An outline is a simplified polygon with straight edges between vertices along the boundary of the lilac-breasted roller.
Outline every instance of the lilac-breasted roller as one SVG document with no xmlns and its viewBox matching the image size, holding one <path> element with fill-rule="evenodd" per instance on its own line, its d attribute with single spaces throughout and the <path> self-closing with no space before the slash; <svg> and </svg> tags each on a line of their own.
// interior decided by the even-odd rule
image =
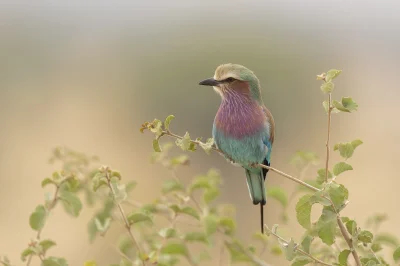
<svg viewBox="0 0 400 266">
<path fill-rule="evenodd" d="M 214 90 L 220 95 L 222 100 L 214 121 L 212 133 L 216 145 L 226 156 L 229 161 L 244 168 L 245 170 L 248 189 L 251 199 L 255 205 L 260 204 L 261 222 L 261 230 L 263 233 L 263 207 L 266 203 L 265 177 L 268 171 L 267 169 L 252 167 L 253 164 L 264 164 L 270 166 L 272 146 L 274 139 L 274 120 L 270 112 L 264 105 L 261 95 L 260 84 L 259 80 L 252 71 L 241 65 L 233 64 L 223 64 L 216 69 L 214 77 L 201 81 L 199 85 L 213 86 Z"/>
</svg>

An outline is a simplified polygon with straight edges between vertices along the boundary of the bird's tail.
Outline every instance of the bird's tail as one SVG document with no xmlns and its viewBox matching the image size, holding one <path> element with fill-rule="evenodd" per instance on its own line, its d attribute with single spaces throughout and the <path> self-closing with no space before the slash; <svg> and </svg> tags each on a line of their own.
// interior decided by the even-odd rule
<svg viewBox="0 0 400 266">
<path fill-rule="evenodd" d="M 252 201 L 254 205 L 260 204 L 261 224 L 261 230 L 262 234 L 264 232 L 263 211 L 263 207 L 266 203 L 266 191 L 264 181 L 264 175 L 263 171 L 254 171 L 254 172 L 247 169 L 246 170 L 247 183 L 248 187 L 250 196 Z"/>
</svg>

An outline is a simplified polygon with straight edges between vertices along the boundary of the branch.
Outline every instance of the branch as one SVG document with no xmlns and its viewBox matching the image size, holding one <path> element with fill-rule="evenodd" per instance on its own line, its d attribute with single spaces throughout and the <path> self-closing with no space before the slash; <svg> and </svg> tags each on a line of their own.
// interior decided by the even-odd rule
<svg viewBox="0 0 400 266">
<path fill-rule="evenodd" d="M 73 176 L 69 176 L 64 179 L 58 184 L 54 183 L 54 184 L 56 187 L 56 189 L 53 196 L 53 200 L 50 203 L 46 208 L 46 217 L 45 222 L 42 227 L 38 230 L 36 237 L 36 241 L 40 240 L 42 232 L 46 224 L 47 218 L 56 205 L 59 199 L 58 195 L 60 191 L 60 187 L 71 178 L 75 178 Z M 34 255 L 30 255 L 27 262 L 27 266 L 29 266 L 32 260 L 33 256 Z"/>
<path fill-rule="evenodd" d="M 113 200 L 115 204 L 118 208 L 120 212 L 124 222 L 126 230 L 127 230 L 132 242 L 136 247 L 139 253 L 141 253 L 141 249 L 132 232 L 131 231 L 131 226 L 129 223 L 125 213 L 123 209 L 121 204 L 117 202 L 116 197 L 116 193 L 111 183 L 111 178 L 109 174 L 108 169 L 105 169 L 105 173 L 107 181 L 107 184 L 110 189 L 112 196 Z M 144 266 L 145 264 L 144 260 L 143 262 L 142 260 L 142 265 Z"/>
<path fill-rule="evenodd" d="M 352 239 L 349 235 L 346 228 L 345 227 L 339 213 L 334 206 L 333 202 L 331 200 L 332 206 L 337 215 L 337 222 L 341 232 L 351 251 L 357 266 L 361 266 L 362 265 L 358 254 L 355 248 L 354 247 Z M 332 102 L 332 97 L 330 92 L 328 95 L 328 125 L 327 132 L 326 151 L 326 155 L 325 174 L 326 172 L 325 178 L 326 182 L 328 182 L 329 160 L 330 151 L 329 150 L 330 132 L 331 126 L 331 114 L 333 109 Z"/>
<path fill-rule="evenodd" d="M 333 266 L 333 265 L 322 261 L 316 258 L 307 252 L 297 247 L 299 246 L 296 243 L 295 247 L 295 251 L 296 251 L 308 257 L 314 261 L 316 263 L 318 263 L 322 265 L 329 266 Z M 271 234 L 281 241 L 282 242 L 286 243 L 284 244 L 289 244 L 289 241 L 286 240 L 277 234 L 272 231 L 273 230 L 268 230 L 270 234 Z"/>
<path fill-rule="evenodd" d="M 297 178 L 283 172 L 275 168 L 262 164 L 254 164 L 253 167 L 258 167 L 267 169 L 272 171 L 293 181 L 303 186 L 307 187 L 307 188 L 316 192 L 317 192 L 321 190 Z M 183 139 L 183 137 L 173 133 L 171 131 L 167 130 L 163 130 L 161 136 L 165 135 L 178 139 Z M 214 146 L 212 146 L 212 150 L 213 150 L 224 156 L 230 158 L 223 151 Z M 206 144 L 202 142 L 197 140 L 190 140 L 192 144 L 193 143 L 199 146 L 204 145 Z"/>
</svg>

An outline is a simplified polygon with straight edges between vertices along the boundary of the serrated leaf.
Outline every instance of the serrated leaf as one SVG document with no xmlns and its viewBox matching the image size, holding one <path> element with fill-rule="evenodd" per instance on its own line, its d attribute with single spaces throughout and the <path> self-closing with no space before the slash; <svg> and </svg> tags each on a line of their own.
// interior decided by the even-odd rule
<svg viewBox="0 0 400 266">
<path fill-rule="evenodd" d="M 330 200 L 327 198 L 326 197 L 326 191 L 322 191 L 322 190 L 314 193 L 310 198 L 310 203 L 313 204 L 318 203 L 324 206 L 330 206 L 331 204 Z"/>
<path fill-rule="evenodd" d="M 358 107 L 358 104 L 351 99 L 353 98 L 347 97 L 343 97 L 341 101 L 342 102 L 334 101 L 333 100 L 333 105 L 339 110 L 345 112 L 349 112 L 356 111 Z"/>
<path fill-rule="evenodd" d="M 299 256 L 297 257 L 296 257 L 291 265 L 292 266 L 303 266 L 313 262 L 314 261 L 310 258 L 305 256 Z"/>
<path fill-rule="evenodd" d="M 172 166 L 181 165 L 189 165 L 190 161 L 188 156 L 184 155 L 181 155 L 171 158 L 170 162 Z"/>
<path fill-rule="evenodd" d="M 299 223 L 302 226 L 306 229 L 309 229 L 311 226 L 311 213 L 312 205 L 310 201 L 310 199 L 312 195 L 307 194 L 300 198 L 297 204 L 296 205 L 296 216 Z"/>
<path fill-rule="evenodd" d="M 329 70 L 326 74 L 325 78 L 326 82 L 329 82 L 337 77 L 342 71 L 343 70 L 330 69 L 332 70 Z"/>
<path fill-rule="evenodd" d="M 212 138 L 208 138 L 210 139 L 207 139 L 206 143 L 204 143 L 200 142 L 200 145 L 207 154 L 211 154 L 210 153 L 212 149 L 214 144 L 214 139 Z"/>
<path fill-rule="evenodd" d="M 162 122 L 160 120 L 156 119 L 154 119 L 149 128 L 151 132 L 155 133 L 156 137 L 157 137 L 161 136 L 162 132 Z"/>
<path fill-rule="evenodd" d="M 331 185 L 330 183 L 328 190 L 329 196 L 332 201 L 334 204 L 335 208 L 339 211 L 343 208 L 348 198 L 348 190 L 343 185 L 335 184 L 337 183 L 332 183 Z"/>
<path fill-rule="evenodd" d="M 191 149 L 193 149 L 192 142 L 190 136 L 188 132 L 186 132 L 182 139 L 177 139 L 175 143 L 176 143 L 176 145 L 182 149 L 182 150 L 187 151 Z"/>
<path fill-rule="evenodd" d="M 187 232 L 183 237 L 184 240 L 190 242 L 202 242 L 207 244 L 209 243 L 208 238 L 208 236 L 203 232 Z"/>
<path fill-rule="evenodd" d="M 288 199 L 286 193 L 282 188 L 278 187 L 269 187 L 267 190 L 267 195 L 268 197 L 276 199 L 277 201 L 281 203 L 283 207 L 286 207 L 288 203 Z"/>
<path fill-rule="evenodd" d="M 205 203 L 208 204 L 218 197 L 219 193 L 219 190 L 213 187 L 211 188 L 210 188 L 204 192 L 203 198 Z"/>
<path fill-rule="evenodd" d="M 325 182 L 326 178 L 326 169 L 324 168 L 322 168 L 317 171 L 318 174 L 317 179 L 317 183 L 319 184 L 323 184 Z M 331 172 L 328 169 L 328 180 L 332 178 L 333 177 Z"/>
<path fill-rule="evenodd" d="M 43 240 L 39 242 L 39 244 L 42 248 L 43 252 L 45 252 L 49 249 L 54 246 L 56 246 L 56 244 L 53 240 L 47 239 L 45 240 Z"/>
<path fill-rule="evenodd" d="M 336 177 L 337 176 L 346 171 L 353 170 L 353 167 L 350 165 L 344 162 L 340 162 L 336 164 L 333 169 L 333 173 Z"/>
<path fill-rule="evenodd" d="M 371 245 L 371 247 L 372 251 L 376 253 L 377 252 L 381 251 L 383 249 L 381 245 L 377 243 L 375 243 Z"/>
<path fill-rule="evenodd" d="M 165 119 L 164 126 L 166 130 L 169 130 L 169 127 L 171 122 L 175 117 L 174 115 L 170 115 Z"/>
<path fill-rule="evenodd" d="M 177 235 L 176 229 L 169 227 L 165 228 L 163 228 L 159 231 L 159 235 L 164 238 L 167 239 L 174 237 Z"/>
<path fill-rule="evenodd" d="M 332 207 L 324 207 L 322 213 L 322 214 L 316 224 L 318 232 L 318 235 L 322 241 L 323 242 L 328 245 L 332 245 L 333 244 L 335 239 L 336 225 L 336 213 L 330 208 Z"/>
<path fill-rule="evenodd" d="M 362 141 L 358 139 L 354 140 L 351 142 L 351 143 L 354 149 L 360 145 L 363 144 L 363 141 Z"/>
<path fill-rule="evenodd" d="M 188 250 L 186 246 L 184 244 L 180 243 L 168 243 L 162 247 L 160 251 L 161 254 L 176 255 L 181 255 L 187 257 L 188 257 Z"/>
<path fill-rule="evenodd" d="M 138 212 L 133 212 L 127 216 L 128 223 L 131 225 L 144 222 L 152 222 L 152 219 L 146 214 Z"/>
<path fill-rule="evenodd" d="M 32 229 L 36 231 L 42 229 L 45 223 L 46 217 L 46 210 L 44 206 L 42 205 L 38 205 L 35 210 L 31 215 L 29 219 L 29 222 Z"/>
<path fill-rule="evenodd" d="M 357 147 L 363 143 L 361 140 L 353 140 L 355 141 L 344 143 L 339 143 L 334 145 L 334 151 L 339 150 L 341 156 L 346 159 L 350 158 L 353 154 L 356 147 Z"/>
<path fill-rule="evenodd" d="M 184 187 L 182 183 L 180 181 L 173 179 L 168 180 L 164 181 L 162 189 L 162 192 L 165 194 L 176 191 L 183 191 Z"/>
<path fill-rule="evenodd" d="M 65 190 L 60 193 L 60 198 L 62 201 L 65 211 L 75 217 L 79 216 L 80 212 L 82 208 L 82 203 L 80 199 L 75 195 L 77 194 L 67 191 L 66 192 Z"/>
<path fill-rule="evenodd" d="M 158 139 L 154 139 L 153 142 L 153 150 L 156 152 L 160 152 L 162 151 L 160 146 L 159 141 Z"/>
<path fill-rule="evenodd" d="M 396 262 L 400 260 L 400 247 L 399 247 L 394 251 L 393 256 L 393 258 Z"/>
<path fill-rule="evenodd" d="M 365 230 L 362 230 L 358 235 L 358 240 L 364 243 L 365 244 L 372 243 L 373 238 L 373 234 L 369 231 Z"/>
<path fill-rule="evenodd" d="M 338 257 L 338 260 L 340 264 L 340 266 L 347 266 L 347 263 L 348 257 L 351 252 L 351 251 L 346 249 L 342 251 L 341 251 Z"/>
<path fill-rule="evenodd" d="M 334 87 L 334 86 L 333 82 L 329 81 L 330 82 L 324 82 L 321 86 L 320 88 L 322 92 L 327 93 L 331 93 L 333 91 Z"/>
</svg>

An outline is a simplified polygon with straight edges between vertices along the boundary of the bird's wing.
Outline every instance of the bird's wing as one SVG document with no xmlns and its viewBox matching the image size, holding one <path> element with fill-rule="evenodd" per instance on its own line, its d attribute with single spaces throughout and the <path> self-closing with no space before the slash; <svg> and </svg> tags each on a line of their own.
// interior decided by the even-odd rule
<svg viewBox="0 0 400 266">
<path fill-rule="evenodd" d="M 270 161 L 270 157 L 274 140 L 275 130 L 275 125 L 273 117 L 270 111 L 264 106 L 262 108 L 267 120 L 265 134 L 263 137 L 263 142 L 266 146 L 268 148 L 268 152 L 266 158 L 266 159 L 269 165 Z"/>
</svg>

